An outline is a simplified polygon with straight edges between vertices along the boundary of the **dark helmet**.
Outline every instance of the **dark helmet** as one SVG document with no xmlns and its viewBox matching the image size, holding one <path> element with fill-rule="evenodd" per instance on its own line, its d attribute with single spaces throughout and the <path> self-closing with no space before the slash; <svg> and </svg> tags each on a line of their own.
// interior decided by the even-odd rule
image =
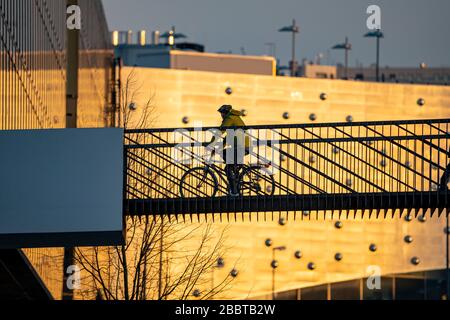
<svg viewBox="0 0 450 320">
<path fill-rule="evenodd" d="M 230 105 L 222 105 L 218 110 L 219 113 L 223 113 L 227 114 L 232 110 L 232 106 Z"/>
</svg>

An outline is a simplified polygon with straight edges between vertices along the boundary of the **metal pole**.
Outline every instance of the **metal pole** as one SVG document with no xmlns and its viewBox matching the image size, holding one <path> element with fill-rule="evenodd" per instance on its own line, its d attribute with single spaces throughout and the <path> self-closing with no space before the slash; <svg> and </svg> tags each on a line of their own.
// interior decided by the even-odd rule
<svg viewBox="0 0 450 320">
<path fill-rule="evenodd" d="M 376 60 L 376 81 L 379 82 L 379 63 L 380 47 L 380 37 L 381 36 L 377 35 L 377 46 L 376 51 L 377 49 Z"/>
<path fill-rule="evenodd" d="M 112 106 L 111 115 L 111 127 L 116 127 L 117 117 L 117 74 L 118 62 L 118 58 L 113 58 L 112 69 L 112 79 L 111 84 L 112 82 L 111 101 L 111 108 Z"/>
<path fill-rule="evenodd" d="M 449 252 L 449 236 L 450 232 L 449 227 L 449 213 L 446 209 L 446 255 L 446 277 L 447 277 L 446 281 L 447 287 L 446 292 L 447 300 L 449 300 L 450 298 L 450 274 L 449 257 L 450 259 Z"/>
<path fill-rule="evenodd" d="M 160 240 L 160 244 L 159 261 L 159 269 L 158 288 L 158 300 L 161 300 L 162 294 L 162 278 L 163 258 L 163 250 L 164 246 L 163 245 L 164 225 L 164 218 L 165 217 L 161 216 Z"/>
<path fill-rule="evenodd" d="M 295 44 L 296 22 L 294 18 L 293 22 L 292 31 L 292 57 L 291 64 L 292 62 L 291 69 L 291 76 L 294 77 L 295 75 Z"/>
<path fill-rule="evenodd" d="M 348 50 L 346 47 L 345 52 L 345 79 L 348 79 Z"/>
<path fill-rule="evenodd" d="M 345 79 L 348 79 L 348 39 L 346 36 L 345 45 Z"/>
<path fill-rule="evenodd" d="M 67 41 L 66 56 L 67 54 L 66 75 L 66 128 L 77 128 L 77 120 L 78 89 L 79 61 L 79 40 L 80 34 L 78 29 L 71 30 L 67 29 L 66 31 Z M 74 292 L 73 288 L 69 287 L 67 281 L 70 275 L 66 273 L 69 267 L 75 264 L 75 247 L 64 247 L 63 264 L 63 277 L 62 300 L 74 300 Z M 69 0 L 65 3 L 67 7 L 74 5 L 78 5 L 78 0 Z"/>
<path fill-rule="evenodd" d="M 272 265 L 272 300 L 275 300 L 275 269 Z M 275 261 L 275 251 L 276 250 L 272 249 L 272 262 Z"/>
</svg>

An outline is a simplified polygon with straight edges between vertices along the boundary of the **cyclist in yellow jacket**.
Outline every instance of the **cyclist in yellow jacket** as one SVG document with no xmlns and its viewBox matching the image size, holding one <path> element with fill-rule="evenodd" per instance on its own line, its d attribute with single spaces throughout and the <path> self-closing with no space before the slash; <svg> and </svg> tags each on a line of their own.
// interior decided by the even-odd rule
<svg viewBox="0 0 450 320">
<path fill-rule="evenodd" d="M 218 110 L 222 117 L 222 122 L 220 127 L 221 133 L 226 133 L 226 137 L 223 138 L 222 147 L 222 157 L 225 162 L 225 170 L 228 181 L 228 190 L 231 196 L 235 196 L 239 195 L 239 191 L 237 190 L 238 172 L 241 164 L 243 164 L 244 156 L 249 154 L 251 144 L 249 136 L 245 134 L 244 130 L 238 128 L 246 126 L 241 117 L 241 112 L 233 109 L 231 105 L 223 105 Z M 211 142 L 214 142 L 214 137 Z"/>
</svg>

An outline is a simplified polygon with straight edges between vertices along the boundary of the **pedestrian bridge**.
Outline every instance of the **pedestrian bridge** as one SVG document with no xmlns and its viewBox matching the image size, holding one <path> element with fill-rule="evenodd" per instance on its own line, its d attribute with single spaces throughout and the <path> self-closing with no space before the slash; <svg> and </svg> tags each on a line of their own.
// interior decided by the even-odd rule
<svg viewBox="0 0 450 320">
<path fill-rule="evenodd" d="M 449 163 L 450 119 L 432 120 L 359 122 L 287 125 L 259 125 L 233 129 L 245 131 L 252 141 L 251 153 L 245 158 L 244 172 L 238 182 L 240 195 L 229 197 L 224 166 L 219 155 L 211 158 L 205 148 L 211 138 L 214 128 L 158 129 L 125 130 L 124 214 L 130 216 L 166 215 L 170 217 L 197 217 L 201 215 L 234 218 L 239 212 L 250 219 L 262 216 L 255 213 L 284 213 L 293 218 L 320 218 L 324 213 L 384 217 L 398 214 L 441 213 L 450 206 L 450 192 L 439 191 L 440 179 Z"/>
</svg>

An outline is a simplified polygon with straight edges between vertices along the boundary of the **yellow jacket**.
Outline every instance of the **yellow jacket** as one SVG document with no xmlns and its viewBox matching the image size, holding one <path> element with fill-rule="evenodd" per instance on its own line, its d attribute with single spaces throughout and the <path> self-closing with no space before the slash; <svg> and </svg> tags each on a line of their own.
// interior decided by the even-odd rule
<svg viewBox="0 0 450 320">
<path fill-rule="evenodd" d="M 226 132 L 226 128 L 231 127 L 240 127 L 245 126 L 245 124 L 241 117 L 241 112 L 236 110 L 232 109 L 225 117 L 222 122 L 220 129 L 223 133 Z M 235 139 L 237 139 L 237 141 L 244 141 L 244 137 L 242 136 L 242 132 L 241 130 L 237 130 L 235 135 Z M 249 148 L 250 146 L 250 137 L 247 135 L 245 135 L 245 148 Z"/>
</svg>

